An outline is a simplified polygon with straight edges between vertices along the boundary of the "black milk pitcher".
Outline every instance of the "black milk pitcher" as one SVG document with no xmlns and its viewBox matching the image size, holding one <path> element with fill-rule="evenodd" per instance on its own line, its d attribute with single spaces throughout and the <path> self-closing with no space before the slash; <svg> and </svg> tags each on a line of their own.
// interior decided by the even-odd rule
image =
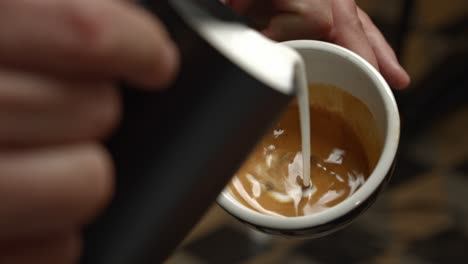
<svg viewBox="0 0 468 264">
<path fill-rule="evenodd" d="M 116 178 L 116 190 L 110 205 L 86 230 L 82 264 L 132 264 L 161 263 L 170 254 L 213 202 L 257 142 L 288 104 L 294 95 L 300 58 L 294 51 L 268 40 L 247 26 L 245 22 L 217 0 L 149 0 L 140 2 L 163 22 L 181 51 L 181 67 L 176 81 L 164 92 L 144 92 L 126 85 L 122 86 L 124 110 L 121 124 L 107 144 L 115 164 Z"/>
</svg>

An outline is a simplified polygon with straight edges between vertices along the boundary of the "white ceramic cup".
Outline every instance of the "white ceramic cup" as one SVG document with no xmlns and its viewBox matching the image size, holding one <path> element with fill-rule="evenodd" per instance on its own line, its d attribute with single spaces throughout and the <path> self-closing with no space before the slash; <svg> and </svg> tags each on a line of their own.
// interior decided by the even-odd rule
<svg viewBox="0 0 468 264">
<path fill-rule="evenodd" d="M 308 40 L 300 40 L 281 43 L 296 50 L 302 57 L 305 63 L 308 82 L 329 84 L 342 89 L 361 100 L 368 108 L 375 119 L 377 128 L 382 138 L 382 149 L 374 169 L 365 183 L 352 195 L 340 203 L 323 211 L 309 215 L 297 217 L 279 217 L 262 214 L 245 206 L 238 201 L 227 191 L 223 191 L 218 198 L 219 205 L 236 218 L 245 223 L 261 231 L 273 234 L 289 236 L 322 236 L 337 230 L 347 225 L 372 204 L 382 188 L 389 179 L 393 169 L 398 146 L 400 130 L 400 122 L 398 109 L 392 93 L 387 83 L 377 70 L 357 54 L 339 46 L 324 42 Z"/>
</svg>

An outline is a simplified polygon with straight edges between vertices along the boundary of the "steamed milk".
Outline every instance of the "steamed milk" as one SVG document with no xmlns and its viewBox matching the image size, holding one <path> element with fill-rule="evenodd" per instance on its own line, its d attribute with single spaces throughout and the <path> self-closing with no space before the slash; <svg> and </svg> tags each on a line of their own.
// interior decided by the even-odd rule
<svg viewBox="0 0 468 264">
<path fill-rule="evenodd" d="M 363 185 L 370 172 L 369 161 L 363 146 L 353 129 L 340 114 L 315 104 L 307 104 L 310 117 L 305 121 L 299 119 L 309 115 L 300 112 L 297 101 L 294 101 L 280 118 L 279 122 L 267 133 L 231 181 L 228 188 L 235 198 L 246 206 L 263 214 L 278 216 L 297 216 L 306 215 L 322 211 L 339 203 L 354 193 L 359 187 Z M 310 130 L 303 132 L 302 136 L 310 134 L 310 147 L 307 143 L 311 155 L 304 155 L 304 138 L 301 138 L 301 127 L 308 126 L 306 121 L 310 121 Z M 311 183 L 307 185 L 304 175 L 304 160 L 308 160 L 305 172 L 309 171 L 311 176 Z M 338 89 L 343 95 L 337 96 L 352 96 Z M 320 89 L 319 85 L 310 89 Z"/>
</svg>

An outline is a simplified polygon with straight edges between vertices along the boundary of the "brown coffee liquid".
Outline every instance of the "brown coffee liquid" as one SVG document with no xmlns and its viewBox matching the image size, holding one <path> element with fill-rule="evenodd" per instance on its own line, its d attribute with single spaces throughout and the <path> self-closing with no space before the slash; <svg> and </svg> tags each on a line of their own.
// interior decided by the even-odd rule
<svg viewBox="0 0 468 264">
<path fill-rule="evenodd" d="M 302 186 L 302 169 L 301 140 L 299 114 L 297 103 L 295 101 L 282 116 L 279 121 L 262 140 L 229 184 L 230 190 L 235 197 L 246 206 L 263 214 L 287 216 L 300 216 L 314 213 L 336 205 L 354 193 L 365 181 L 369 174 L 369 163 L 364 148 L 353 130 L 340 115 L 316 106 L 310 106 L 311 144 L 311 174 L 312 186 L 307 188 Z"/>
</svg>

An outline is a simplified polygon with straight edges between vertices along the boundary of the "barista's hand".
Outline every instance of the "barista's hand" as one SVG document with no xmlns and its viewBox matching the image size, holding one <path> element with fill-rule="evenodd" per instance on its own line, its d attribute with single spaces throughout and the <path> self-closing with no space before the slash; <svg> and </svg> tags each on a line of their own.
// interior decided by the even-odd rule
<svg viewBox="0 0 468 264">
<path fill-rule="evenodd" d="M 404 88 L 409 85 L 410 79 L 407 73 L 400 65 L 393 50 L 365 12 L 360 9 L 353 0 L 227 0 L 228 4 L 239 13 L 247 16 L 255 22 L 266 36 L 278 41 L 283 41 L 297 39 L 319 39 L 343 46 L 359 54 L 379 70 L 393 88 Z"/>
<path fill-rule="evenodd" d="M 50 264 L 76 263 L 80 248 L 80 229 L 104 206 L 111 196 L 113 187 L 113 166 L 108 154 L 99 142 L 109 134 L 119 120 L 120 103 L 115 81 L 122 79 L 152 87 L 162 87 L 173 78 L 177 67 L 177 52 L 161 25 L 150 16 L 132 4 L 122 1 L 94 0 L 0 0 L 0 263 L 11 264 L 21 263 Z"/>
</svg>

